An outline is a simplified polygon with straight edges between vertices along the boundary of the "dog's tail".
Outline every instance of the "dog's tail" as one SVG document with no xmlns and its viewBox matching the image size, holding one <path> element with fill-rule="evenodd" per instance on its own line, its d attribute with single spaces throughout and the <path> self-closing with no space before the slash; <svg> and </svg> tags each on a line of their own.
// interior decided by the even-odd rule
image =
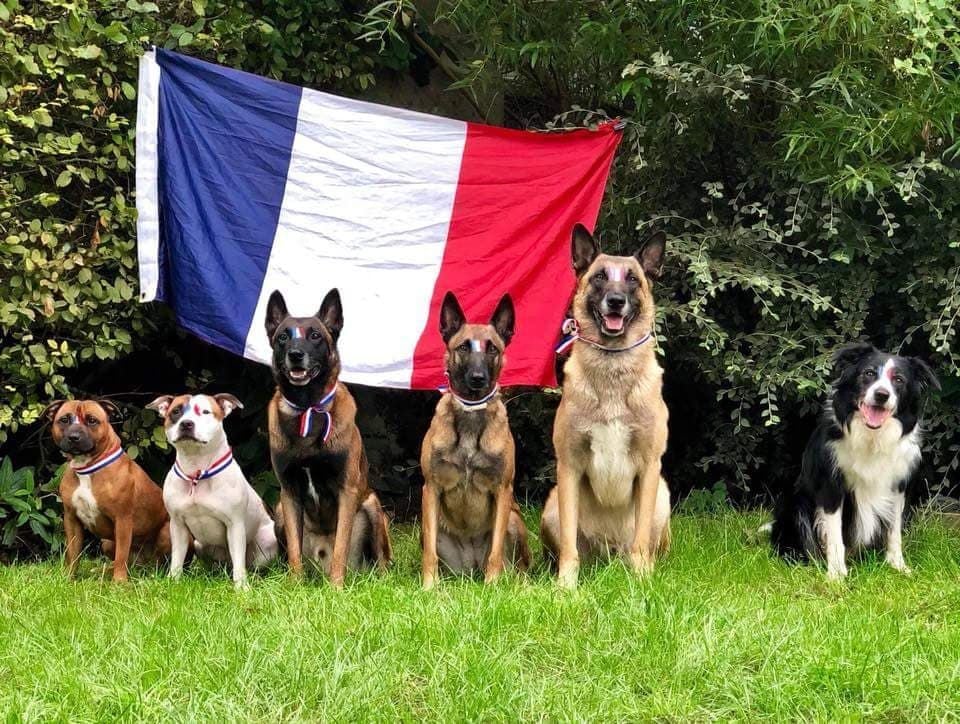
<svg viewBox="0 0 960 724">
<path fill-rule="evenodd" d="M 801 562 L 806 561 L 815 556 L 818 549 L 817 535 L 814 524 L 814 502 L 807 496 L 791 491 L 784 495 L 779 504 L 770 531 L 771 544 L 778 554 L 788 560 Z"/>
</svg>

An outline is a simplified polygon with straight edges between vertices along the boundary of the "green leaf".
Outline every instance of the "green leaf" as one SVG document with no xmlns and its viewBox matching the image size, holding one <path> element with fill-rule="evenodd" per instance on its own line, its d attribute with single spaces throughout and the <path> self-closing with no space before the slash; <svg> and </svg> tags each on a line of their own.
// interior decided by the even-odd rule
<svg viewBox="0 0 960 724">
<path fill-rule="evenodd" d="M 133 85 L 126 81 L 121 83 L 121 89 L 125 97 L 129 100 L 133 100 L 136 96 L 136 90 Z"/>
<path fill-rule="evenodd" d="M 56 182 L 56 186 L 62 188 L 68 186 L 71 182 L 73 174 L 70 170 L 63 170 L 57 177 Z"/>
<path fill-rule="evenodd" d="M 73 49 L 73 55 L 79 58 L 86 59 L 94 59 L 100 57 L 102 50 L 99 46 L 91 44 L 87 45 Z"/>
</svg>

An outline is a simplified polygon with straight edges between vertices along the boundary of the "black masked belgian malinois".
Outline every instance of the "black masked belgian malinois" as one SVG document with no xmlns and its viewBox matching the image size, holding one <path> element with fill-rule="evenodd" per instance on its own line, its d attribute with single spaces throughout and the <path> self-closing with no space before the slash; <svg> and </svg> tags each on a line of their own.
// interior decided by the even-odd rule
<svg viewBox="0 0 960 724">
<path fill-rule="evenodd" d="M 661 475 L 661 458 L 666 449 L 668 412 L 662 397 L 662 369 L 656 359 L 652 335 L 656 315 L 651 283 L 660 276 L 665 243 L 663 232 L 655 234 L 633 258 L 599 254 L 592 235 L 578 224 L 572 236 L 573 265 L 578 279 L 573 305 L 573 347 L 565 366 L 562 398 L 556 414 L 553 437 L 557 461 L 557 484 L 546 502 L 541 523 L 541 534 L 548 553 L 557 562 L 560 585 L 571 588 L 577 585 L 580 558 L 604 551 L 623 554 L 639 574 L 652 570 L 656 553 L 669 547 L 669 491 Z"/>
<path fill-rule="evenodd" d="M 457 574 L 484 570 L 486 583 L 494 581 L 503 571 L 505 558 L 518 570 L 527 570 L 530 558 L 525 526 L 513 497 L 515 449 L 505 406 L 499 396 L 498 379 L 505 360 L 504 351 L 513 336 L 515 315 L 511 297 L 505 294 L 498 305 L 489 324 L 468 324 L 454 294 L 448 291 L 442 303 L 439 328 L 446 345 L 445 359 L 449 388 L 440 401 L 422 446 L 421 464 L 425 480 L 422 499 L 423 586 L 429 588 L 435 585 L 439 563 Z"/>
<path fill-rule="evenodd" d="M 386 516 L 375 493 L 368 487 L 368 464 L 359 430 L 355 423 L 356 403 L 344 384 L 337 382 L 341 366 L 336 344 L 344 322 L 339 292 L 334 288 L 326 295 L 315 317 L 290 317 L 282 293 L 274 290 L 267 304 L 266 329 L 273 351 L 272 367 L 277 388 L 268 408 L 271 460 L 281 488 L 277 517 L 278 529 L 285 541 L 290 568 L 297 577 L 303 574 L 302 557 L 310 559 L 327 573 L 333 586 L 342 586 L 346 569 L 375 564 L 384 569 L 390 561 L 391 551 Z"/>
</svg>

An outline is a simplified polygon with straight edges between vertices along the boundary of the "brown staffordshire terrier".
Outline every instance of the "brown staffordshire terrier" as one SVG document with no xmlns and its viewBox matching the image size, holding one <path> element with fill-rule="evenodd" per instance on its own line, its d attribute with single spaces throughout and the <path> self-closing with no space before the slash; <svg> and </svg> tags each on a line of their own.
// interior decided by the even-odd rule
<svg viewBox="0 0 960 724">
<path fill-rule="evenodd" d="M 53 440 L 69 460 L 59 488 L 64 510 L 67 574 L 72 578 L 82 548 L 85 529 L 100 538 L 104 553 L 113 557 L 113 581 L 127 581 L 128 561 L 131 550 L 154 558 L 168 556 L 170 551 L 169 521 L 160 489 L 134 461 L 125 455 L 119 438 L 110 423 L 110 415 L 119 415 L 118 407 L 107 401 L 79 400 L 66 401 L 58 400 L 47 407 L 43 416 L 50 421 Z"/>
</svg>

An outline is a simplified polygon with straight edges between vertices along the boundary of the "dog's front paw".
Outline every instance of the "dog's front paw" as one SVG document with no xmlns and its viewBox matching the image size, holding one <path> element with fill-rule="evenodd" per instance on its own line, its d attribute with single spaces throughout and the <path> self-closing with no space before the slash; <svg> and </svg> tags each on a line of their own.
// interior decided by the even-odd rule
<svg viewBox="0 0 960 724">
<path fill-rule="evenodd" d="M 234 580 L 234 586 L 235 590 L 240 591 L 250 591 L 250 585 L 247 579 L 243 578 L 244 579 Z"/>
<path fill-rule="evenodd" d="M 503 564 L 498 566 L 488 566 L 485 572 L 484 584 L 491 584 L 497 581 L 503 572 Z"/>
<path fill-rule="evenodd" d="M 436 577 L 432 575 L 423 575 L 422 586 L 424 590 L 433 590 L 436 586 Z"/>
<path fill-rule="evenodd" d="M 904 558 L 902 556 L 894 556 L 888 555 L 885 560 L 892 568 L 906 575 L 912 574 L 912 570 L 905 562 Z"/>
<path fill-rule="evenodd" d="M 634 572 L 640 577 L 644 577 L 653 572 L 654 566 L 653 557 L 643 552 L 631 552 L 629 556 L 629 562 Z"/>
<path fill-rule="evenodd" d="M 828 567 L 826 576 L 829 581 L 843 581 L 847 576 L 848 570 L 845 564 L 838 566 L 830 566 Z"/>
<path fill-rule="evenodd" d="M 558 574 L 558 583 L 561 588 L 569 590 L 576 589 L 578 584 L 578 565 L 574 564 L 562 565 L 561 563 Z"/>
</svg>

